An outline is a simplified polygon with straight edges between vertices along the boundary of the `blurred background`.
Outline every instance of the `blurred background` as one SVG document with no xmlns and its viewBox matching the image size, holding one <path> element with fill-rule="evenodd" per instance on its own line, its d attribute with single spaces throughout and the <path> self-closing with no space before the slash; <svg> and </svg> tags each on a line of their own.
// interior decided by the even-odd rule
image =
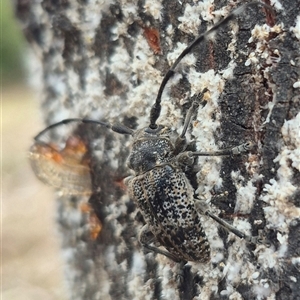
<svg viewBox="0 0 300 300">
<path fill-rule="evenodd" d="M 1 223 L 2 227 L 1 234 L 2 257 L 1 266 L 2 276 L 1 299 L 10 300 L 16 299 L 31 300 L 66 299 L 66 288 L 63 276 L 63 263 L 60 250 L 60 237 L 56 229 L 55 220 L 55 204 L 53 190 L 37 181 L 30 168 L 27 158 L 27 153 L 34 135 L 44 127 L 40 115 L 38 93 L 30 88 L 27 81 L 29 75 L 24 63 L 28 57 L 29 49 L 22 35 L 21 28 L 14 16 L 12 5 L 13 1 L 1 0 L 1 27 L 2 32 L 1 41 L 1 54 L 2 58 L 0 62 L 1 73 L 2 119 L 2 154 L 1 164 L 2 170 L 2 197 L 1 201 L 2 207 Z"/>
</svg>

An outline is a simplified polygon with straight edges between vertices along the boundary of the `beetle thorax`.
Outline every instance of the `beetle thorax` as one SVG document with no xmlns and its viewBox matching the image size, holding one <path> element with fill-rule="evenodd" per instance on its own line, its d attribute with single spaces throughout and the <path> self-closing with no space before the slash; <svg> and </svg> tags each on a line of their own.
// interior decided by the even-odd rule
<svg viewBox="0 0 300 300">
<path fill-rule="evenodd" d="M 174 156 L 174 147 L 169 137 L 167 137 L 163 131 L 159 130 L 158 132 L 152 133 L 146 132 L 144 128 L 135 133 L 131 152 L 128 159 L 128 167 L 135 171 L 138 175 L 146 172 L 156 167 L 164 164 L 169 163 Z"/>
</svg>

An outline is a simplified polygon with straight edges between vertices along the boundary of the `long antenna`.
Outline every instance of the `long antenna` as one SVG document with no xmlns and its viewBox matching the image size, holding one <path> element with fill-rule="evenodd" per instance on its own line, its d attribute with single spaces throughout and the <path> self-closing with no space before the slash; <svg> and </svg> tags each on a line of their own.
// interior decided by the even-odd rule
<svg viewBox="0 0 300 300">
<path fill-rule="evenodd" d="M 254 5 L 260 5 L 269 10 L 273 13 L 272 7 L 264 3 L 257 1 L 245 4 L 239 7 L 233 11 L 225 18 L 219 22 L 214 26 L 194 40 L 191 44 L 188 45 L 178 57 L 174 63 L 165 75 L 160 86 L 155 102 L 151 109 L 150 114 L 150 123 L 149 128 L 153 129 L 157 129 L 156 121 L 160 115 L 161 107 L 161 100 L 162 94 L 166 85 L 169 80 L 175 73 L 175 69 L 179 63 L 193 48 L 204 40 L 213 32 L 218 30 L 221 26 L 225 25 L 233 19 L 235 18 L 248 7 Z"/>
<path fill-rule="evenodd" d="M 104 126 L 107 128 L 111 129 L 115 132 L 122 134 L 127 134 L 132 135 L 134 131 L 124 125 L 120 124 L 113 125 L 109 123 L 105 122 L 88 119 L 72 118 L 70 119 L 65 119 L 59 122 L 53 124 L 47 127 L 36 135 L 34 138 L 34 140 L 38 141 L 40 137 L 50 130 L 61 125 L 65 125 L 74 122 L 86 124 L 92 124 Z"/>
</svg>

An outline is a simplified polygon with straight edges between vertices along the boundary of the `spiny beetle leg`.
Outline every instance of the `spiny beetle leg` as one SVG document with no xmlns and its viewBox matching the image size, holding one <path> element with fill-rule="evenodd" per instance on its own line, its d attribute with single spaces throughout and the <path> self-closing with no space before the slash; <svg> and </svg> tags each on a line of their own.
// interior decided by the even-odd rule
<svg viewBox="0 0 300 300">
<path fill-rule="evenodd" d="M 212 213 L 209 209 L 207 205 L 203 200 L 195 199 L 195 207 L 197 211 L 201 214 L 207 215 L 213 219 L 229 231 L 233 233 L 240 238 L 245 240 L 246 242 L 254 244 L 264 244 L 269 247 L 269 242 L 268 242 L 261 236 L 256 236 L 252 237 L 240 231 L 233 226 L 226 222 L 222 219 Z"/>
<path fill-rule="evenodd" d="M 188 155 L 197 156 L 219 156 L 234 155 L 238 155 L 249 152 L 254 146 L 255 145 L 251 142 L 248 142 L 241 144 L 232 148 L 226 149 L 222 149 L 217 151 L 207 152 L 190 152 L 190 154 Z"/>
</svg>

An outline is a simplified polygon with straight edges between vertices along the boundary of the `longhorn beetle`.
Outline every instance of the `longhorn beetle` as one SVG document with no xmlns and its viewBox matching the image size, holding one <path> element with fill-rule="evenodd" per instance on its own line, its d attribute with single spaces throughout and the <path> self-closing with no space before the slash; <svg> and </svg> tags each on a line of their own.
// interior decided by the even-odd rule
<svg viewBox="0 0 300 300">
<path fill-rule="evenodd" d="M 124 182 L 127 186 L 130 197 L 137 203 L 146 223 L 142 229 L 139 238 L 142 245 L 153 251 L 164 255 L 177 262 L 189 261 L 206 262 L 210 257 L 210 247 L 198 215 L 205 214 L 239 237 L 250 243 L 263 243 L 259 237 L 251 237 L 238 230 L 213 214 L 202 201 L 194 197 L 194 191 L 185 173 L 186 167 L 193 165 L 196 158 L 200 156 L 219 156 L 238 155 L 248 152 L 254 145 L 250 142 L 244 143 L 230 149 L 221 150 L 214 152 L 196 152 L 186 150 L 188 144 L 185 136 L 194 112 L 199 107 L 199 100 L 194 100 L 186 115 L 182 132 L 175 139 L 171 139 L 171 132 L 170 128 L 157 124 L 161 109 L 161 97 L 166 84 L 173 75 L 177 66 L 183 58 L 193 48 L 222 26 L 234 18 L 251 5 L 260 5 L 272 12 L 272 8 L 264 3 L 252 2 L 239 7 L 209 30 L 194 40 L 180 55 L 165 75 L 160 86 L 155 102 L 151 109 L 149 126 L 135 131 L 121 124 L 113 125 L 109 123 L 95 120 L 72 118 L 51 125 L 42 131 L 34 138 L 35 142 L 30 151 L 30 159 L 37 176 L 45 182 L 51 184 L 51 176 L 46 172 L 55 172 L 55 170 L 42 170 L 41 158 L 43 159 L 40 148 L 44 146 L 51 147 L 42 143 L 41 139 L 44 134 L 55 127 L 74 122 L 93 124 L 103 126 L 117 133 L 132 136 L 131 152 L 128 159 L 128 167 L 134 171 L 136 175 L 126 178 Z M 200 95 L 200 100 L 208 90 L 205 88 Z M 76 186 L 77 179 L 73 179 Z M 166 248 L 161 250 L 160 246 Z"/>
</svg>

